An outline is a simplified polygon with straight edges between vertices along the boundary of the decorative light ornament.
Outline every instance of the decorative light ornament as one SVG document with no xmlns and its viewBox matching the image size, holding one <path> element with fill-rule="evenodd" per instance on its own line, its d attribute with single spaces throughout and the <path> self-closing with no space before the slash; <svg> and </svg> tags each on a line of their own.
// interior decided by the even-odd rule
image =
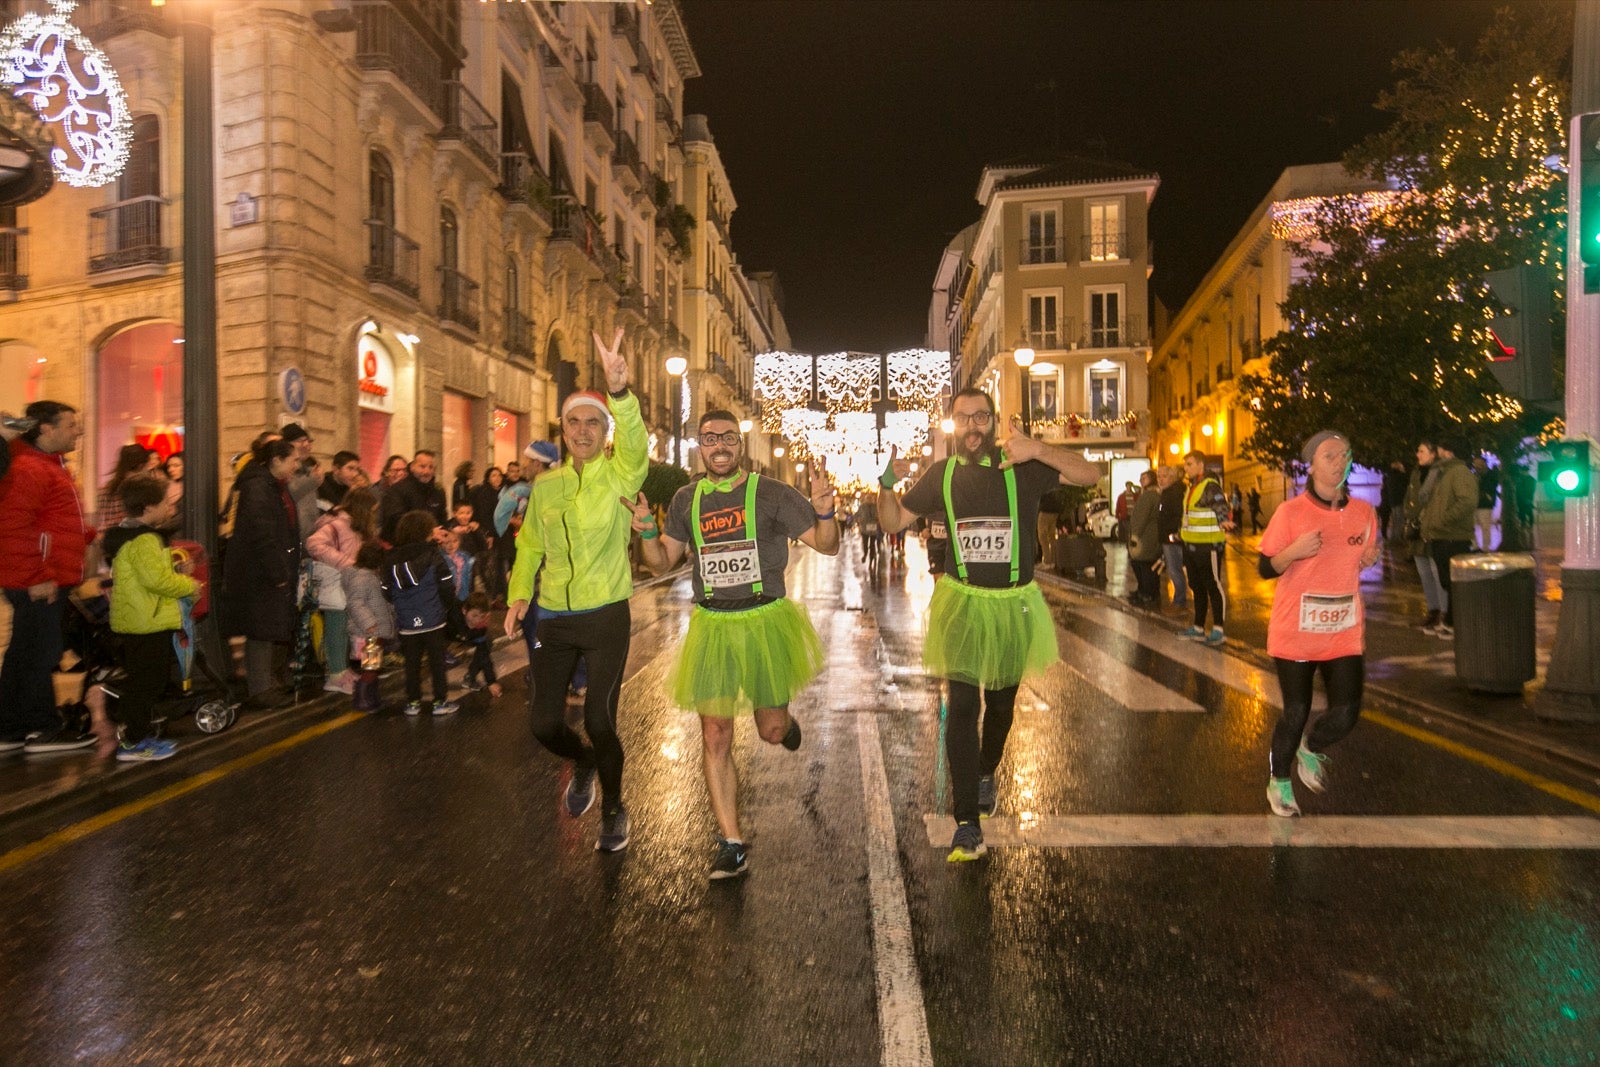
<svg viewBox="0 0 1600 1067">
<path fill-rule="evenodd" d="M 33 108 L 43 122 L 59 127 L 68 148 L 53 148 L 50 158 L 57 176 L 69 186 L 94 187 L 111 184 L 125 167 L 132 137 L 132 122 L 126 96 L 106 55 L 68 20 L 77 0 L 50 0 L 51 15 L 25 14 L 0 33 L 0 82 Z"/>
</svg>

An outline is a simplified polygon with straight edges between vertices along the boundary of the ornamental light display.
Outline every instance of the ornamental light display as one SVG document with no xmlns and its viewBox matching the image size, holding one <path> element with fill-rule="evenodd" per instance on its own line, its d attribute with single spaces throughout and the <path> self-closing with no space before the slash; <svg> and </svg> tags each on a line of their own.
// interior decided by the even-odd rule
<svg viewBox="0 0 1600 1067">
<path fill-rule="evenodd" d="M 75 187 L 101 187 L 114 181 L 126 165 L 132 134 L 132 122 L 126 96 L 107 57 L 68 19 L 76 5 L 75 0 L 50 0 L 50 15 L 27 13 L 9 25 L 0 36 L 0 80 L 17 98 L 32 107 L 42 121 L 59 132 L 67 147 L 52 149 L 51 162 L 57 177 Z"/>
<path fill-rule="evenodd" d="M 914 456 L 926 441 L 950 388 L 949 353 L 915 349 L 884 354 L 840 352 L 815 356 L 788 352 L 766 352 L 755 356 L 754 384 L 764 431 L 787 438 L 791 457 L 801 462 L 822 461 L 836 484 L 846 490 L 873 486 L 893 446 L 904 456 Z"/>
</svg>

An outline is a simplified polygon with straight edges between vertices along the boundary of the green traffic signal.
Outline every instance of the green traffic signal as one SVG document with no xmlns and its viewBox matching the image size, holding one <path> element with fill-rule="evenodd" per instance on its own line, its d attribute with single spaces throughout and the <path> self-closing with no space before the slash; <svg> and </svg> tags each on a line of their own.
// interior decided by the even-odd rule
<svg viewBox="0 0 1600 1067">
<path fill-rule="evenodd" d="M 1539 462 L 1539 479 L 1544 486 L 1547 495 L 1553 498 L 1585 498 L 1590 490 L 1591 473 L 1590 464 L 1590 443 L 1586 440 L 1554 442 L 1549 446 L 1550 460 Z"/>
</svg>

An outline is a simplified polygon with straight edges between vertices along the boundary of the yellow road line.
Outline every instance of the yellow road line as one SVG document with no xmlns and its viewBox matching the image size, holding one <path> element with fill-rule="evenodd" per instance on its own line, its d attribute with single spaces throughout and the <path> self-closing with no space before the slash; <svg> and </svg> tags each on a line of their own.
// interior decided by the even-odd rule
<svg viewBox="0 0 1600 1067">
<path fill-rule="evenodd" d="M 1362 718 L 1408 737 L 1450 753 L 1592 812 L 1600 813 L 1600 796 L 1570 787 L 1428 730 L 1417 727 L 1377 712 L 1363 711 Z"/>
<path fill-rule="evenodd" d="M 368 716 L 360 712 L 349 713 L 316 725 L 248 754 L 135 800 L 66 827 L 37 841 L 0 855 L 0 874 L 12 870 L 140 813 L 209 785 L 232 773 L 263 763 L 303 743 Z"/>
</svg>

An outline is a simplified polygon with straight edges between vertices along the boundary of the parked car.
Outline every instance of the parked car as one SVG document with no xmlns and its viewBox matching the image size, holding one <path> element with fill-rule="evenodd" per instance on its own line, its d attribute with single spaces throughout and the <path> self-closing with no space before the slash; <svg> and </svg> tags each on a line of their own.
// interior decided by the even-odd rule
<svg viewBox="0 0 1600 1067">
<path fill-rule="evenodd" d="M 1092 535 L 1103 540 L 1109 540 L 1115 536 L 1117 528 L 1117 520 L 1108 500 L 1100 497 L 1090 499 L 1086 506 L 1086 525 Z"/>
</svg>

